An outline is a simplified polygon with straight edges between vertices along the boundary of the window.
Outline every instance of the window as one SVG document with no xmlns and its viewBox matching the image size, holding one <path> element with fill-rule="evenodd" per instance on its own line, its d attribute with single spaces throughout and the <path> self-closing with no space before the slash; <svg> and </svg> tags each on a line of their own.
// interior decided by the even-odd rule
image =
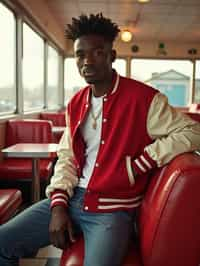
<svg viewBox="0 0 200 266">
<path fill-rule="evenodd" d="M 15 84 L 16 58 L 16 40 L 15 36 L 16 22 L 14 15 L 10 10 L 0 3 L 0 34 L 1 38 L 0 43 L 0 87 L 0 113 L 7 112 L 13 113 L 16 109 L 16 88 Z"/>
<path fill-rule="evenodd" d="M 189 104 L 190 96 L 190 91 L 192 82 L 192 78 L 193 64 L 190 60 L 163 60 L 135 59 L 131 60 L 131 76 L 136 79 L 152 86 L 158 89 L 167 96 L 170 104 L 174 106 L 186 106 Z"/>
<path fill-rule="evenodd" d="M 194 102 L 199 103 L 200 103 L 200 60 L 196 60 L 196 64 L 195 75 L 195 93 Z"/>
<path fill-rule="evenodd" d="M 77 68 L 75 59 L 73 58 L 67 58 L 65 59 L 64 68 L 64 83 L 65 99 L 65 103 L 67 103 L 72 96 L 81 88 L 82 88 L 88 84 L 84 81 L 84 80 L 80 75 Z"/>
<path fill-rule="evenodd" d="M 42 38 L 27 25 L 28 24 L 23 23 L 23 62 L 22 66 L 23 70 L 23 79 L 22 79 L 24 94 L 24 110 L 26 111 L 38 108 L 42 108 L 44 105 L 44 42 Z"/>
<path fill-rule="evenodd" d="M 58 53 L 55 49 L 50 46 L 48 46 L 48 63 L 47 70 L 48 68 L 47 77 L 47 101 L 47 105 L 48 109 L 53 109 L 58 108 L 59 104 L 59 57 Z"/>
<path fill-rule="evenodd" d="M 124 59 L 119 59 L 119 58 L 115 60 L 112 65 L 115 70 L 122 76 L 126 76 L 126 60 Z"/>
</svg>

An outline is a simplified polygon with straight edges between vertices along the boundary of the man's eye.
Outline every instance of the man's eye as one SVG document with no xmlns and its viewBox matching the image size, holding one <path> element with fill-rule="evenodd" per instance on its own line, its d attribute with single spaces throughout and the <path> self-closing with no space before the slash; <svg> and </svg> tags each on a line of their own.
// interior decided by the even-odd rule
<svg viewBox="0 0 200 266">
<path fill-rule="evenodd" d="M 95 52 L 96 57 L 97 56 L 100 56 L 104 54 L 104 51 L 101 49 L 97 49 Z"/>
<path fill-rule="evenodd" d="M 76 58 L 83 58 L 84 56 L 84 54 L 80 53 L 82 54 L 76 54 Z"/>
</svg>

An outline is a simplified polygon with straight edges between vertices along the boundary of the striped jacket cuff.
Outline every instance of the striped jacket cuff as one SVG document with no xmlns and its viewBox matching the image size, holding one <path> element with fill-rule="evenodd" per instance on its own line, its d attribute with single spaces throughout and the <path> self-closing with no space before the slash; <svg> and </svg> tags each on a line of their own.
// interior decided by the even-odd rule
<svg viewBox="0 0 200 266">
<path fill-rule="evenodd" d="M 51 202 L 50 206 L 51 210 L 52 208 L 59 205 L 60 206 L 67 207 L 68 197 L 66 193 L 67 192 L 65 192 L 62 190 L 56 190 L 52 192 L 50 198 L 51 198 Z"/>
<path fill-rule="evenodd" d="M 132 166 L 135 171 L 138 175 L 141 175 L 146 173 L 156 167 L 157 165 L 156 161 L 155 161 L 150 157 L 146 151 L 144 151 L 140 156 L 132 161 Z"/>
</svg>

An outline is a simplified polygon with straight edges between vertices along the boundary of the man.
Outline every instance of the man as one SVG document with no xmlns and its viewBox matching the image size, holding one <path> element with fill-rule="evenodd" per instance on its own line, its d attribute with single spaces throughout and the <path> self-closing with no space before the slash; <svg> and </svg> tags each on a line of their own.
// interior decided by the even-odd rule
<svg viewBox="0 0 200 266">
<path fill-rule="evenodd" d="M 112 63 L 115 59 L 117 53 L 113 49 L 113 42 L 119 31 L 118 26 L 108 19 L 99 14 L 88 16 L 82 15 L 77 19 L 73 18 L 72 24 L 68 26 L 66 33 L 68 38 L 73 40 L 75 57 L 80 74 L 89 85 L 77 93 L 67 106 L 67 127 L 59 145 L 58 154 L 58 160 L 55 167 L 55 171 L 47 190 L 48 199 L 44 200 L 28 209 L 0 228 L 0 266 L 18 265 L 18 258 L 30 254 L 51 243 L 59 248 L 65 248 L 76 240 L 78 234 L 83 233 L 85 244 L 84 266 L 120 266 L 125 255 L 132 232 L 135 210 L 141 204 L 151 170 L 167 163 L 178 154 L 200 148 L 200 125 L 178 112 L 168 105 L 166 97 L 154 89 L 140 82 L 119 76 L 112 68 Z"/>
</svg>

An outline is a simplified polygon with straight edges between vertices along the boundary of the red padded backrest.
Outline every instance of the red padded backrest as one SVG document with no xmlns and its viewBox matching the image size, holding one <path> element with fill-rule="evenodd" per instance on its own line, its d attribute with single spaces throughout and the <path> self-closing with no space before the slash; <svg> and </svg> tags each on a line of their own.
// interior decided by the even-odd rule
<svg viewBox="0 0 200 266">
<path fill-rule="evenodd" d="M 192 118 L 194 120 L 200 122 L 200 113 L 194 113 L 186 112 L 186 114 Z"/>
<path fill-rule="evenodd" d="M 22 202 L 22 194 L 20 190 L 16 189 L 0 189 L 0 224 L 2 224 L 9 220 L 14 214 L 16 214 L 17 209 L 18 209 Z"/>
<path fill-rule="evenodd" d="M 53 143 L 52 123 L 49 121 L 32 119 L 19 119 L 21 120 L 15 119 L 17 120 L 11 120 L 7 121 L 6 134 L 6 146 L 15 145 L 13 144 L 20 143 Z"/>
<path fill-rule="evenodd" d="M 179 265 L 190 266 L 199 265 L 200 261 L 200 191 L 200 156 L 191 153 L 187 153 L 178 156 L 167 166 L 158 172 L 152 179 L 144 200 L 141 210 L 140 217 L 141 253 L 143 260 L 145 266 L 175 266 Z"/>
<path fill-rule="evenodd" d="M 55 127 L 56 126 L 66 126 L 65 113 L 56 113 L 44 112 L 46 113 L 41 113 L 40 115 L 40 119 L 47 120 L 53 121 L 52 122 Z"/>
</svg>

